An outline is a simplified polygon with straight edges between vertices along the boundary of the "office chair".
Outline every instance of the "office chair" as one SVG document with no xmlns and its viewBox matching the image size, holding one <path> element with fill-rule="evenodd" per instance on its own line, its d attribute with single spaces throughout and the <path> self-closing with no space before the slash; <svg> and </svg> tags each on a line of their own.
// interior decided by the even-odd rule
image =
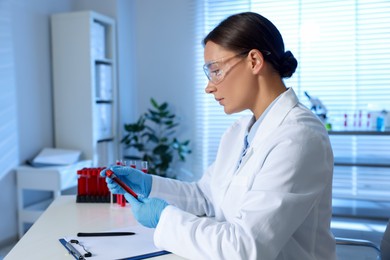
<svg viewBox="0 0 390 260">
<path fill-rule="evenodd" d="M 388 222 L 379 247 L 371 241 L 367 240 L 356 239 L 346 238 L 336 237 L 335 239 L 336 241 L 336 245 L 349 246 L 363 248 L 368 248 L 374 250 L 376 254 L 376 259 L 381 260 L 390 260 L 390 219 Z"/>
<path fill-rule="evenodd" d="M 380 248 L 381 252 L 381 256 L 382 260 L 390 260 L 390 223 L 390 219 L 389 221 L 386 228 L 383 236 L 381 242 Z"/>
</svg>

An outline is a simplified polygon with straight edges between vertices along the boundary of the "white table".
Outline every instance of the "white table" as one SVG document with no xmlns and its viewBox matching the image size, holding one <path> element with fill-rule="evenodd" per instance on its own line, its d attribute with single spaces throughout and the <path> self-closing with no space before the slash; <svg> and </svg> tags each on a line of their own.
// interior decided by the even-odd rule
<svg viewBox="0 0 390 260">
<path fill-rule="evenodd" d="M 75 234 L 81 231 L 86 232 L 95 232 L 98 230 L 109 230 L 128 226 L 135 225 L 136 221 L 133 217 L 129 206 L 123 207 L 106 203 L 76 203 L 76 196 L 72 195 L 62 196 L 57 198 L 39 218 L 3 260 L 16 260 L 20 259 L 39 260 L 45 259 L 68 260 L 74 259 L 60 243 L 58 239 L 69 234 Z M 152 259 L 167 260 L 184 259 L 173 254 L 163 255 Z"/>
</svg>

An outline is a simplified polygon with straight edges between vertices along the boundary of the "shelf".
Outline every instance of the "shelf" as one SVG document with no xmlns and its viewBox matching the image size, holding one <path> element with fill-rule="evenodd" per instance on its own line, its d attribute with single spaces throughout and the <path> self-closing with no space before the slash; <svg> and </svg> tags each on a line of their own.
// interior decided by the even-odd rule
<svg viewBox="0 0 390 260">
<path fill-rule="evenodd" d="M 334 165 L 337 166 L 349 166 L 370 167 L 382 167 L 386 168 L 389 167 L 390 169 L 390 158 L 385 158 L 383 157 L 379 158 L 359 157 L 335 157 L 334 160 Z"/>
<path fill-rule="evenodd" d="M 328 131 L 328 134 L 331 135 L 364 135 L 371 136 L 369 135 L 382 136 L 390 136 L 390 131 L 373 131 L 375 130 L 369 131 L 351 130 L 347 130 L 343 131 Z"/>
<path fill-rule="evenodd" d="M 35 203 L 24 208 L 24 211 L 41 211 L 46 210 L 48 206 L 52 203 L 53 199 L 48 199 L 37 203 Z"/>
<path fill-rule="evenodd" d="M 98 64 L 112 65 L 113 64 L 113 60 L 111 59 L 104 59 L 98 58 L 100 59 L 95 59 L 95 63 Z"/>
<path fill-rule="evenodd" d="M 379 157 L 369 156 L 351 157 L 335 156 L 334 161 L 334 166 L 348 166 L 371 167 L 379 167 L 390 168 L 390 157 L 386 157 L 382 155 Z M 328 135 L 339 136 L 353 136 L 351 135 L 360 136 L 390 136 L 390 131 L 383 131 L 385 132 L 377 131 L 371 131 L 349 130 L 343 131 L 328 131 Z"/>
<path fill-rule="evenodd" d="M 118 100 L 116 45 L 116 24 L 114 19 L 92 11 L 81 11 L 77 12 L 56 13 L 51 16 L 51 26 L 52 48 L 54 113 L 55 147 L 78 150 L 82 152 L 82 158 L 92 160 L 94 166 L 102 166 L 112 163 L 119 157 L 119 147 L 118 114 L 119 104 Z M 111 141 L 109 145 L 100 145 L 107 141 Z"/>
<path fill-rule="evenodd" d="M 113 140 L 116 138 L 112 137 L 108 137 L 106 138 L 105 138 L 97 140 L 98 143 L 107 142 L 115 141 Z"/>
<path fill-rule="evenodd" d="M 20 229 L 21 227 L 20 233 L 21 231 L 20 236 L 22 236 L 24 232 L 23 227 L 24 223 L 34 223 L 42 214 L 49 206 L 53 201 L 53 199 L 48 199 L 43 201 L 42 201 L 31 205 L 26 207 L 19 211 L 19 215 Z"/>
<path fill-rule="evenodd" d="M 111 104 L 114 102 L 112 100 L 98 99 L 96 101 L 97 104 Z"/>
</svg>

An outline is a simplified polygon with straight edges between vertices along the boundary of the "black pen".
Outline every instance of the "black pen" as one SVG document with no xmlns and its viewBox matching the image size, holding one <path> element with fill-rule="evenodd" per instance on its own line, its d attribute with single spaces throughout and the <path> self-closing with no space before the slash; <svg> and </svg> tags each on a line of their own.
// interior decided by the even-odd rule
<svg viewBox="0 0 390 260">
<path fill-rule="evenodd" d="M 76 236 L 81 237 L 91 237 L 108 236 L 124 236 L 135 235 L 135 233 L 133 232 L 96 232 L 88 233 L 80 232 L 76 234 L 78 235 Z"/>
</svg>

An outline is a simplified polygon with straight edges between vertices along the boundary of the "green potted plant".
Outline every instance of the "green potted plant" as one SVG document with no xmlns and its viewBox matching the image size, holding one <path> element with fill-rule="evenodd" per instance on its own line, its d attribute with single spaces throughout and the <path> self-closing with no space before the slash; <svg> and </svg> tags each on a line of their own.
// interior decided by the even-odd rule
<svg viewBox="0 0 390 260">
<path fill-rule="evenodd" d="M 140 160 L 147 161 L 149 166 L 148 173 L 155 174 L 161 176 L 167 176 L 171 166 L 171 163 L 177 158 L 181 161 L 185 161 L 187 155 L 191 153 L 189 146 L 190 140 L 180 141 L 175 137 L 177 127 L 179 124 L 175 114 L 171 112 L 167 103 L 158 104 L 153 98 L 150 99 L 152 109 L 148 109 L 148 111 L 140 116 L 136 123 L 129 124 L 125 124 L 124 129 L 126 133 L 121 142 L 125 144 L 125 149 L 137 152 L 135 154 L 123 156 L 125 159 L 134 160 Z M 168 176 L 173 178 L 176 176 Z"/>
</svg>

